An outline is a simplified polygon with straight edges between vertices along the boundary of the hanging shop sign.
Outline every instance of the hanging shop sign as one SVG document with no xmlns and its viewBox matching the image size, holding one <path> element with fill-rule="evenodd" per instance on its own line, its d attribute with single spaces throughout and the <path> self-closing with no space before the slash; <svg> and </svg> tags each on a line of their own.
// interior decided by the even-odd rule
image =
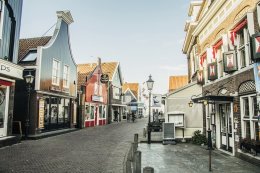
<svg viewBox="0 0 260 173">
<path fill-rule="evenodd" d="M 217 79 L 217 66 L 215 62 L 208 64 L 208 78 L 209 80 L 213 80 Z"/>
<path fill-rule="evenodd" d="M 103 97 L 102 96 L 92 95 L 92 101 L 101 102 L 103 102 Z"/>
<path fill-rule="evenodd" d="M 24 68 L 15 64 L 5 60 L 1 58 L 0 59 L 0 76 L 1 74 L 15 79 L 23 79 L 23 72 Z"/>
<path fill-rule="evenodd" d="M 100 80 L 101 83 L 108 83 L 109 79 L 109 78 L 108 74 L 102 74 Z"/>
<path fill-rule="evenodd" d="M 197 72 L 197 83 L 203 85 L 204 83 L 204 75 L 203 70 L 201 70 Z"/>
<path fill-rule="evenodd" d="M 225 52 L 224 55 L 224 72 L 230 73 L 236 71 L 238 69 L 237 64 L 237 60 L 235 51 L 228 51 L 230 52 Z"/>
<path fill-rule="evenodd" d="M 252 57 L 253 61 L 259 61 L 260 59 L 260 33 L 255 33 L 257 34 L 253 34 L 251 39 L 252 51 Z"/>
</svg>

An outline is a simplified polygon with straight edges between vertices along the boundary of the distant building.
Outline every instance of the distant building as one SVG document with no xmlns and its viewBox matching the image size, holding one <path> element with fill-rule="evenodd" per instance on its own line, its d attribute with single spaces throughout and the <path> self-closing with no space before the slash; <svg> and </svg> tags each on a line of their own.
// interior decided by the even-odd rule
<svg viewBox="0 0 260 173">
<path fill-rule="evenodd" d="M 139 83 L 124 83 L 123 87 L 122 87 L 124 95 L 123 103 L 127 105 L 128 107 L 128 113 L 134 113 L 140 117 L 143 116 L 144 112 L 144 103 L 140 101 L 140 90 Z"/>
<path fill-rule="evenodd" d="M 83 109 L 84 125 L 85 127 L 98 126 L 107 124 L 106 120 L 107 114 L 107 88 L 106 84 L 101 83 L 101 76 L 103 73 L 101 62 L 101 60 L 99 57 L 98 62 L 99 63 L 78 64 L 78 90 L 82 90 L 81 89 L 85 90 L 85 93 L 83 93 L 85 96 L 84 100 Z M 107 66 L 103 66 L 104 71 Z"/>
<path fill-rule="evenodd" d="M 122 87 L 123 81 L 119 62 L 104 62 L 102 63 L 101 64 L 101 68 L 102 74 L 106 74 L 109 76 L 109 80 L 107 84 L 106 84 L 108 96 L 107 103 L 106 102 L 107 106 L 106 125 L 108 122 L 108 124 L 114 121 L 115 120 L 115 116 L 114 116 L 118 111 L 118 117 L 120 122 L 123 115 L 125 105 L 123 104 L 122 103 Z M 83 88 L 79 86 L 86 86 L 87 83 L 86 78 L 89 74 L 93 73 L 97 65 L 97 63 L 87 63 L 85 64 L 78 64 L 78 69 L 79 67 L 78 74 L 78 88 Z M 87 102 L 91 94 L 92 93 L 91 91 L 90 95 L 86 94 L 86 98 L 87 100 L 84 100 Z M 102 95 L 105 99 L 104 93 L 105 95 L 105 90 L 102 94 Z M 85 118 L 89 114 L 85 112 Z M 86 93 L 89 89 L 87 87 Z M 101 102 L 105 104 L 105 103 L 101 101 Z M 94 114 L 96 111 L 95 109 Z M 101 76 L 101 71 L 100 74 Z"/>
<path fill-rule="evenodd" d="M 188 84 L 188 76 L 186 75 L 183 75 L 179 76 L 170 76 L 169 79 L 169 92 L 172 92 Z"/>
</svg>

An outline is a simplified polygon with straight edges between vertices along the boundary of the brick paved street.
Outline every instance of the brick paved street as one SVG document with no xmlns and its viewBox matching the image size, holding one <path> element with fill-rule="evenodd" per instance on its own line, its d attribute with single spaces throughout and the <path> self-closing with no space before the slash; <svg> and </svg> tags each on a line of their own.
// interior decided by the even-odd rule
<svg viewBox="0 0 260 173">
<path fill-rule="evenodd" d="M 135 132 L 136 133 L 141 133 L 147 119 L 139 119 L 134 123 L 121 122 L 99 127 L 89 128 L 61 135 L 38 140 L 23 141 L 22 143 L 0 149 L 0 172 L 24 172 L 28 173 L 43 172 L 80 172 L 93 173 L 112 172 L 116 173 L 123 172 L 123 159 L 130 146 L 130 142 L 133 142 Z"/>
</svg>

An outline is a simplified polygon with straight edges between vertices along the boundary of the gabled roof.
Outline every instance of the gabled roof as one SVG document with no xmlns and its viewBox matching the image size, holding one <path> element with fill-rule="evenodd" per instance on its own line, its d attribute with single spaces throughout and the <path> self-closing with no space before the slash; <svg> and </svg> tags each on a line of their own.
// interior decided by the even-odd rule
<svg viewBox="0 0 260 173">
<path fill-rule="evenodd" d="M 137 99 L 138 98 L 139 84 L 140 83 L 124 83 L 122 87 L 122 91 L 125 93 L 127 90 L 127 89 L 131 90 L 131 91 L 134 95 Z"/>
<path fill-rule="evenodd" d="M 170 76 L 169 79 L 169 92 L 173 91 L 184 86 L 188 84 L 188 76 L 186 75 L 181 75 L 179 76 Z"/>
<path fill-rule="evenodd" d="M 47 44 L 50 40 L 53 37 L 49 36 L 44 36 L 46 37 L 40 37 L 30 38 L 20 39 L 19 42 L 19 47 L 18 58 L 18 62 L 23 59 L 28 52 L 32 49 L 37 49 L 38 46 L 43 46 Z"/>
<path fill-rule="evenodd" d="M 97 66 L 97 63 L 87 63 L 83 64 L 79 64 L 76 66 L 78 66 L 77 70 L 78 74 L 78 86 L 85 85 L 86 79 L 86 77 L 90 75 L 94 70 Z M 101 62 L 101 67 L 103 74 L 108 74 L 109 78 L 110 82 L 111 81 L 117 68 L 118 64 L 118 62 L 103 62 L 102 64 Z"/>
</svg>

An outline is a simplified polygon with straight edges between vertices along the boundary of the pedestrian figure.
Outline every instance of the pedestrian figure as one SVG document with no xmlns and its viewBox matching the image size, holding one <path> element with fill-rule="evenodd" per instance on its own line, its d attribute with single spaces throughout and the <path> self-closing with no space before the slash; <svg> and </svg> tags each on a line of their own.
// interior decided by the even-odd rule
<svg viewBox="0 0 260 173">
<path fill-rule="evenodd" d="M 114 121 L 117 121 L 118 123 L 118 114 L 119 114 L 117 110 L 115 110 L 114 113 Z"/>
</svg>

